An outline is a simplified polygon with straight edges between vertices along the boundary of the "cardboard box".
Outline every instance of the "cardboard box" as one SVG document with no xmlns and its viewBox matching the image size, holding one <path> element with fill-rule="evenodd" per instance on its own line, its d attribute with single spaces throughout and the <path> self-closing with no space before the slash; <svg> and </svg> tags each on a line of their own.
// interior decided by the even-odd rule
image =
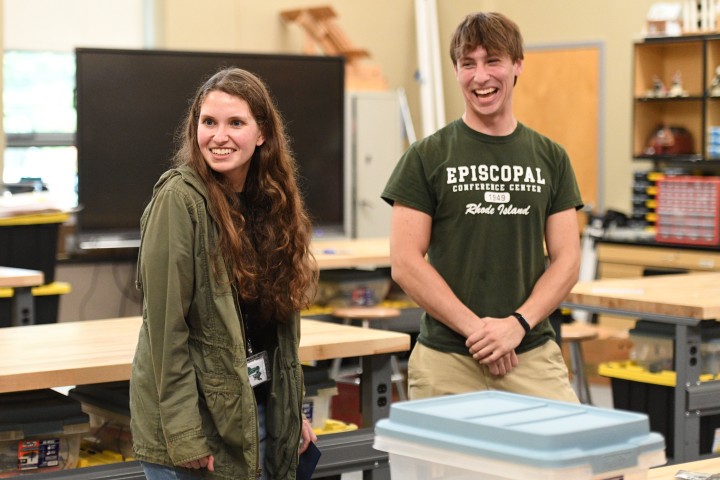
<svg viewBox="0 0 720 480">
<path fill-rule="evenodd" d="M 389 417 L 376 423 L 374 448 L 388 452 L 392 478 L 407 480 L 428 480 L 437 478 L 499 480 L 593 480 L 623 478 L 627 480 L 646 479 L 648 468 L 666 463 L 662 435 L 650 432 L 646 415 L 549 400 L 497 391 L 483 391 L 466 394 L 395 403 L 391 405 Z"/>
</svg>

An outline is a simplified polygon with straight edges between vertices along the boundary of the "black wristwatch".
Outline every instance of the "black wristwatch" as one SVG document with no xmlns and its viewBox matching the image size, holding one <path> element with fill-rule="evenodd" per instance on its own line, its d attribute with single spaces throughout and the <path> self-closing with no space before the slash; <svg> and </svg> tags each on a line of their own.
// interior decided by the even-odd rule
<svg viewBox="0 0 720 480">
<path fill-rule="evenodd" d="M 515 317 L 518 321 L 525 331 L 525 333 L 528 333 L 531 329 L 531 328 L 528 322 L 521 313 L 517 312 L 513 312 L 511 315 Z"/>
</svg>

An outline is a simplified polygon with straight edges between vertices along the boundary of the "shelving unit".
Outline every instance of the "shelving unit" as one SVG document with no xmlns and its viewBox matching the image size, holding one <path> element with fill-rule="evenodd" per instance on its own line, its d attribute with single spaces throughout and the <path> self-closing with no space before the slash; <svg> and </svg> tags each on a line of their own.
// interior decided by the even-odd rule
<svg viewBox="0 0 720 480">
<path fill-rule="evenodd" d="M 634 43 L 633 130 L 632 155 L 634 159 L 646 159 L 665 164 L 692 164 L 693 168 L 700 166 L 711 168 L 720 167 L 720 155 L 710 152 L 709 126 L 720 126 L 720 96 L 711 95 L 710 90 L 715 74 L 716 67 L 720 66 L 720 34 L 692 36 L 650 38 Z M 646 150 L 651 136 L 661 126 L 685 128 L 692 136 L 692 151 L 680 154 L 652 153 Z M 654 93 L 657 79 L 661 80 L 668 90 L 679 73 L 684 94 L 678 96 L 658 95 Z"/>
</svg>

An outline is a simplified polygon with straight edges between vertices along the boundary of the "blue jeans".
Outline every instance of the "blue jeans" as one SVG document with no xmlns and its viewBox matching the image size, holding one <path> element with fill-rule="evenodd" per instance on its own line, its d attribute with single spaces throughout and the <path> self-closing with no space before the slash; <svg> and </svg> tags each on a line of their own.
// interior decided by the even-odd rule
<svg viewBox="0 0 720 480">
<path fill-rule="evenodd" d="M 265 451 L 267 434 L 266 427 L 266 411 L 265 404 L 258 404 L 258 418 L 259 430 L 258 428 L 260 445 L 259 444 L 260 454 L 260 461 L 262 467 L 264 462 L 265 456 Z M 262 470 L 262 475 L 259 480 L 272 480 L 266 475 L 264 466 Z"/>
<path fill-rule="evenodd" d="M 202 472 L 192 470 L 145 462 L 140 462 L 147 480 L 196 480 L 202 477 Z"/>
<path fill-rule="evenodd" d="M 203 471 L 199 470 L 193 470 L 145 462 L 140 462 L 147 480 L 196 480 L 203 477 Z M 267 435 L 265 425 L 265 404 L 258 405 L 259 432 L 260 444 L 260 461 L 264 462 L 265 454 L 266 439 Z M 265 473 L 263 468 L 263 475 L 257 480 L 271 480 Z"/>
</svg>

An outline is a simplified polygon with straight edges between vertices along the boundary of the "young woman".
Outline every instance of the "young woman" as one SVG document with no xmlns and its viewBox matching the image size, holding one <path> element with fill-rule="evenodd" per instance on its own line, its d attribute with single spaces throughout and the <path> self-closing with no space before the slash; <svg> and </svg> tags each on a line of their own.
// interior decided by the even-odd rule
<svg viewBox="0 0 720 480">
<path fill-rule="evenodd" d="M 317 270 L 309 247 L 312 231 L 296 182 L 296 169 L 279 113 L 264 83 L 252 73 L 236 68 L 220 70 L 198 89 L 184 122 L 173 168 L 160 177 L 141 220 L 142 239 L 138 261 L 137 285 L 144 295 L 143 321 L 131 377 L 131 423 L 135 456 L 142 462 L 147 478 L 294 479 L 299 455 L 316 438 L 309 423 L 302 418 L 303 380 L 298 354 L 300 330 L 299 311 L 309 305 L 315 293 Z"/>
</svg>

